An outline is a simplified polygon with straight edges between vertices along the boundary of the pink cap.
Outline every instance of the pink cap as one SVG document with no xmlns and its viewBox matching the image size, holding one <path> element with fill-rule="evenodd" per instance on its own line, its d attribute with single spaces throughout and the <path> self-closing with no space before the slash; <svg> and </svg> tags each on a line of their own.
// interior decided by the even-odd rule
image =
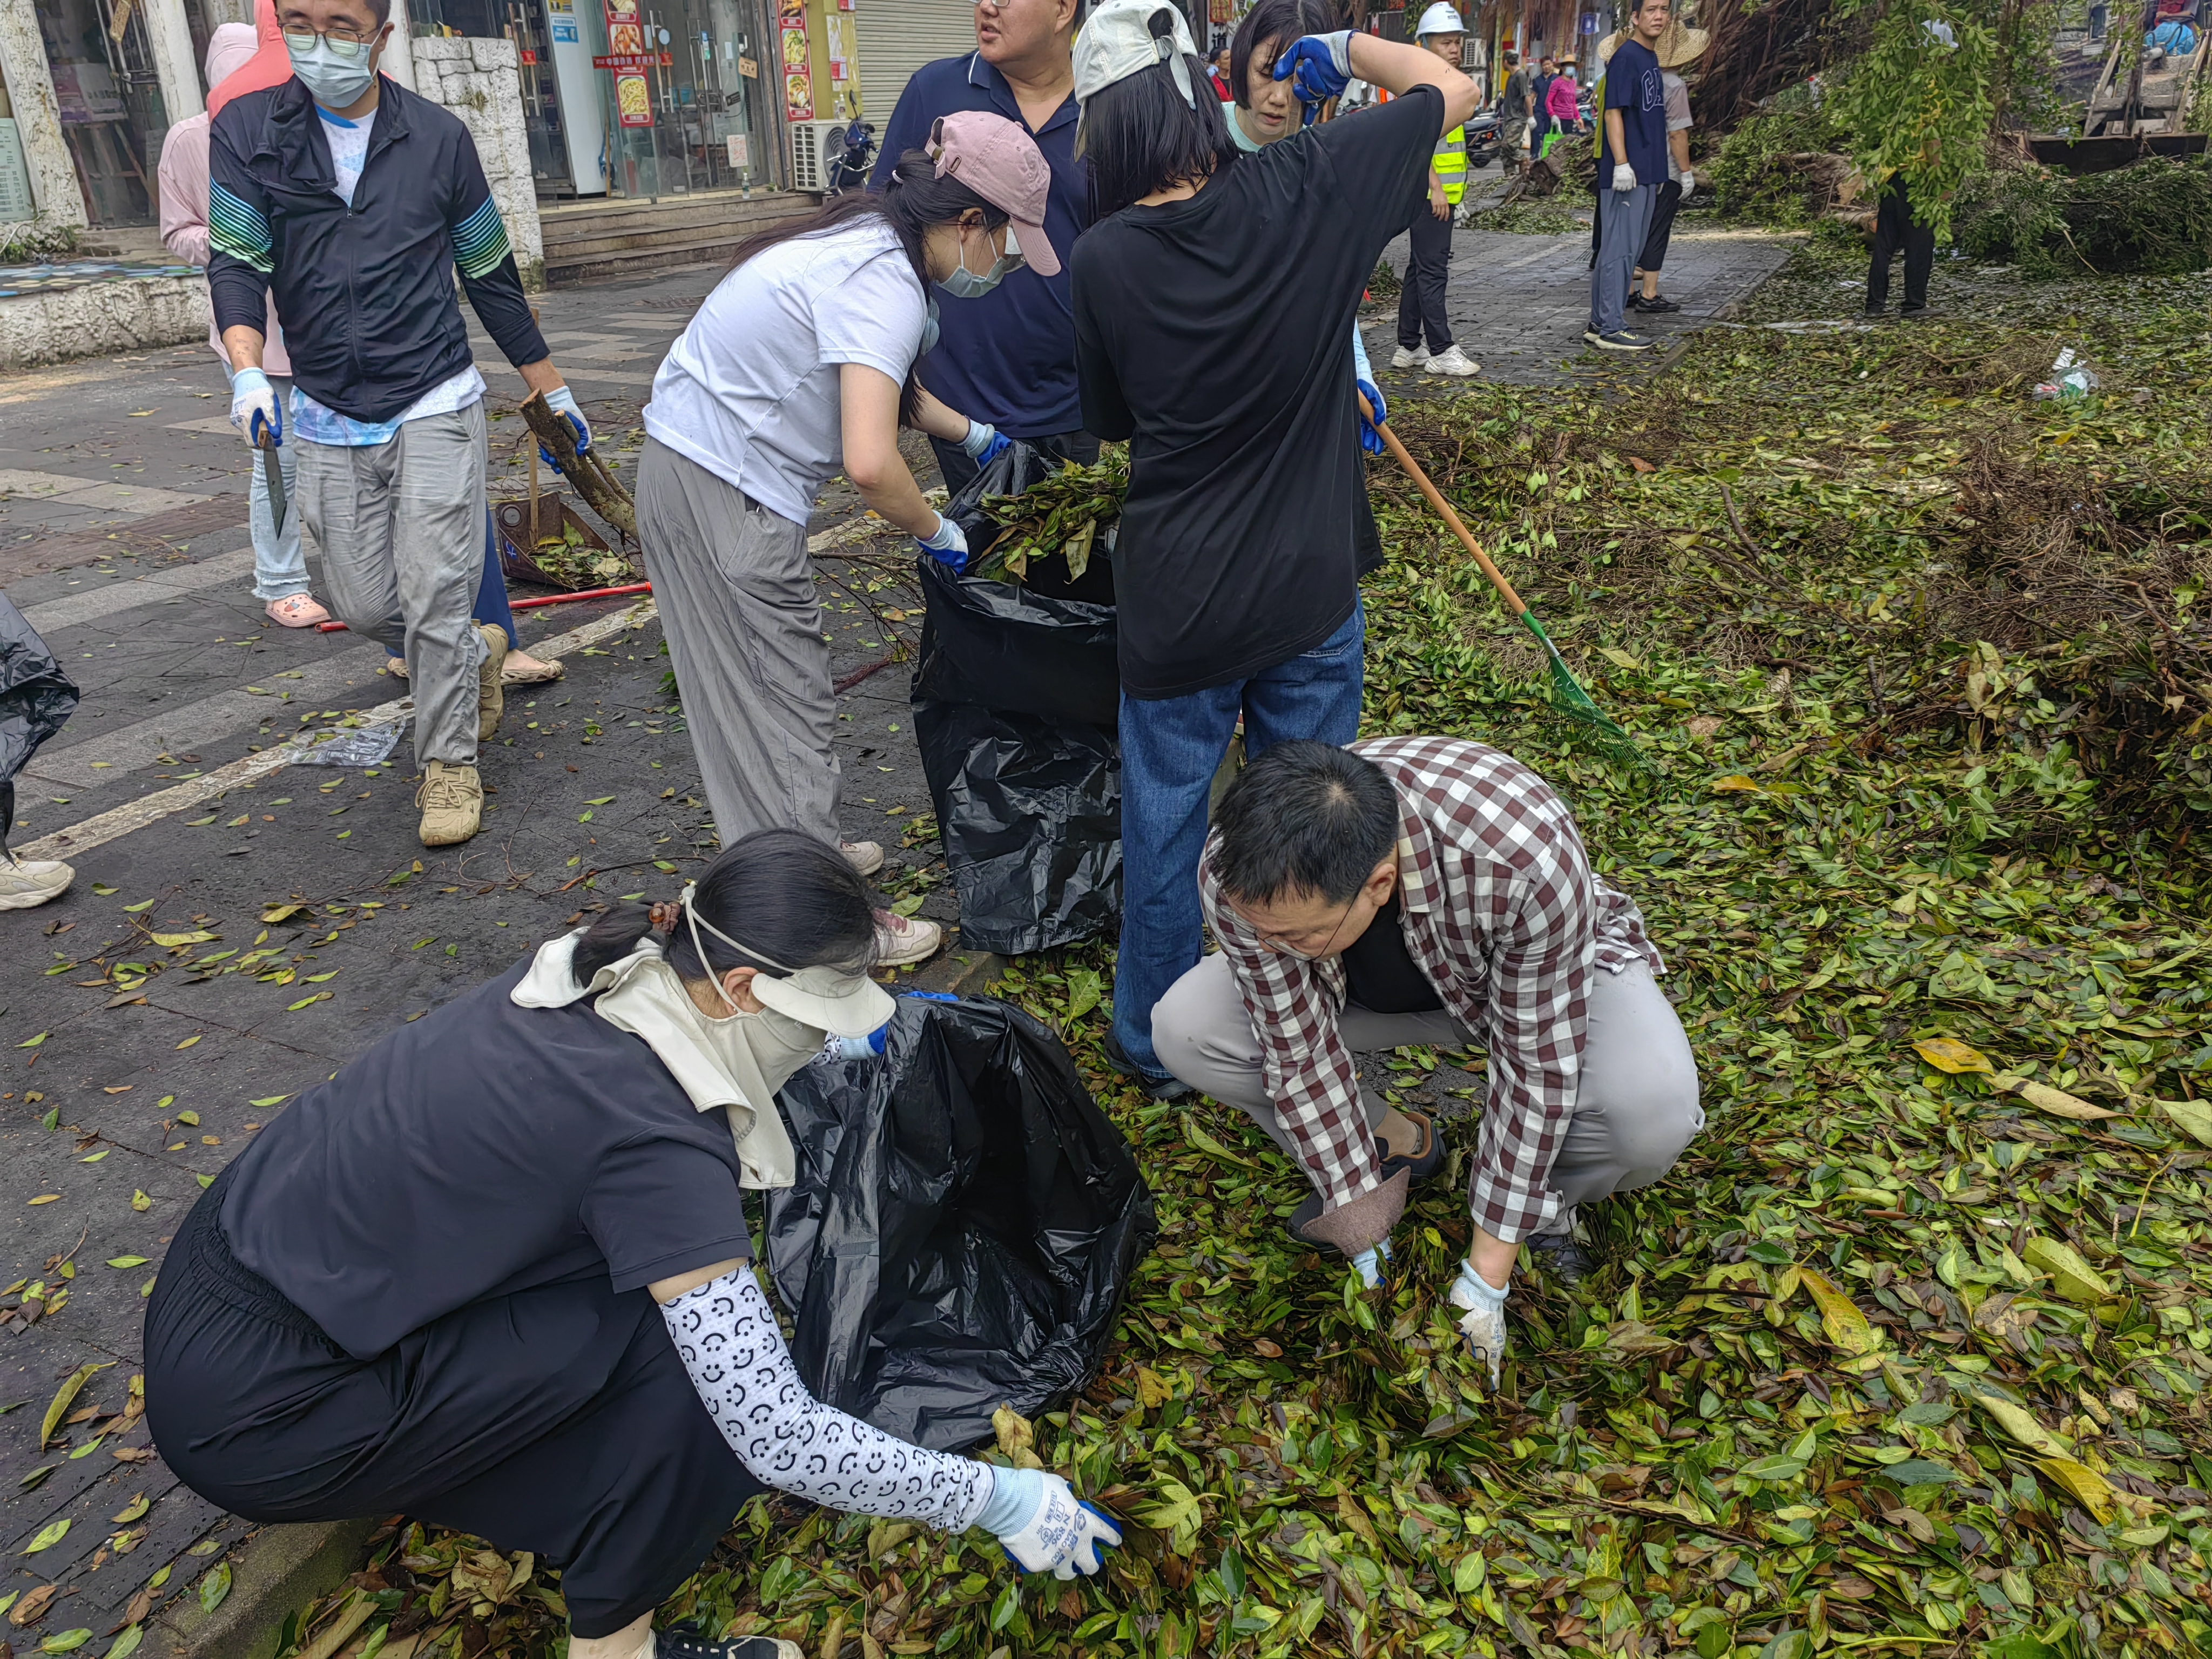
<svg viewBox="0 0 2212 1659">
<path fill-rule="evenodd" d="M 1049 167 L 1029 134 L 1014 122 L 987 112 L 963 112 L 938 118 L 932 130 L 930 150 L 939 177 L 953 177 L 1009 216 L 1016 229 L 1018 248 L 1027 265 L 1044 276 L 1057 275 L 1062 266 L 1046 234 L 1043 223 L 1051 179 Z"/>
</svg>

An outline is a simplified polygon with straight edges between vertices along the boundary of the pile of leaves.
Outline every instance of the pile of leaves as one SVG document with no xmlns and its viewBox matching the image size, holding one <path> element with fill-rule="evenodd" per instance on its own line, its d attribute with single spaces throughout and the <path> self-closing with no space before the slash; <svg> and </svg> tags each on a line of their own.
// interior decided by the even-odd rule
<svg viewBox="0 0 2212 1659">
<path fill-rule="evenodd" d="M 2185 656 L 2209 538 L 2203 286 L 2196 281 L 1996 287 L 1947 321 L 1879 331 L 1804 326 L 1808 296 L 1856 310 L 1820 264 L 1769 289 L 1742 327 L 1703 332 L 1668 372 L 1584 388 L 1475 386 L 1401 411 L 1400 433 L 1491 546 L 1646 763 L 1620 767 L 1552 712 L 1535 655 L 1469 561 L 1386 465 L 1370 474 L 1389 562 L 1370 581 L 1366 729 L 1458 733 L 1511 749 L 1571 799 L 1598 865 L 1641 905 L 1698 1060 L 1708 1127 L 1664 1180 L 1583 1213 L 1600 1270 L 1571 1291 L 1534 1272 L 1516 1279 L 1502 1388 L 1462 1358 L 1443 1299 L 1468 1229 L 1462 1192 L 1484 1085 L 1480 1053 L 1412 1048 L 1379 1060 L 1376 1088 L 1446 1118 L 1451 1170 L 1413 1198 L 1388 1291 L 1375 1293 L 1283 1230 L 1304 1183 L 1237 1112 L 1145 1099 L 1103 1063 L 1112 953 L 1097 945 L 1018 963 L 1003 991 L 1055 1025 L 1139 1153 L 1162 1225 L 1101 1376 L 1065 1410 L 1015 1426 L 985 1455 L 1056 1468 L 1130 1524 L 1103 1578 L 1069 1584 L 1014 1576 L 991 1542 L 762 1500 L 662 1615 L 787 1637 L 819 1656 L 1063 1654 L 1099 1659 L 1449 1655 L 1799 1659 L 1863 1650 L 2015 1659 L 2153 1659 L 2212 1645 L 2212 878 L 2189 835 L 2201 812 L 2173 759 L 2212 690 Z M 386 1624 L 385 1655 L 554 1652 L 561 1613 L 544 1570 L 410 1528 L 365 1581 L 308 1612 L 290 1646 L 324 1659 Z M 2015 369 L 2075 340 L 2106 370 L 2107 397 L 2033 405 Z M 432 1611 L 425 1587 L 464 1559 L 483 1568 Z M 338 1642 L 333 1623 L 398 1590 Z"/>
<path fill-rule="evenodd" d="M 559 533 L 541 536 L 532 549 L 532 560 L 551 584 L 570 591 L 627 584 L 639 579 L 635 567 L 626 556 L 589 543 L 574 524 L 563 524 Z"/>
<path fill-rule="evenodd" d="M 1962 187 L 1954 213 L 1954 236 L 1969 257 L 2016 264 L 2033 280 L 2084 274 L 2181 275 L 2212 267 L 2212 168 L 2201 159 L 2184 161 L 2149 155 L 2118 170 L 2073 177 L 2034 165 L 2002 167 L 1972 177 Z"/>
<path fill-rule="evenodd" d="M 1004 528 L 975 568 L 977 575 L 991 580 L 1021 582 L 1034 562 L 1051 558 L 1062 561 L 1070 583 L 1082 580 L 1094 550 L 1118 518 L 1128 479 L 1127 447 L 1116 444 L 1103 450 L 1098 462 L 1090 466 L 1069 465 L 1047 476 L 1015 495 L 985 496 L 979 506 L 985 514 Z"/>
<path fill-rule="evenodd" d="M 1838 181 L 1852 169 L 1844 150 L 1849 142 L 1831 100 L 1816 104 L 1808 90 L 1799 87 L 1778 98 L 1771 107 L 1743 121 L 1725 137 L 1699 169 L 1714 188 L 1722 216 L 1740 221 L 1787 227 L 1804 224 L 1833 205 Z"/>
</svg>

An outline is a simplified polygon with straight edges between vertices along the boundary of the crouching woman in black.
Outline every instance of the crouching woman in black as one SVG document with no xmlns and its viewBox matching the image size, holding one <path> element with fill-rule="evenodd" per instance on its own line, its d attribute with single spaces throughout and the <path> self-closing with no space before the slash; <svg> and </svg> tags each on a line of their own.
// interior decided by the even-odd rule
<svg viewBox="0 0 2212 1659">
<path fill-rule="evenodd" d="M 149 1309 L 145 1340 L 148 1412 L 156 1444 L 178 1476 L 210 1501 L 256 1522 L 298 1522 L 400 1512 L 539 1554 L 562 1569 L 575 1659 L 797 1659 L 797 1647 L 762 1637 L 732 1643 L 651 1629 L 651 1611 L 694 1571 L 748 1498 L 770 1486 L 841 1510 L 994 1532 L 1027 1569 L 1091 1572 L 1118 1535 L 1054 1474 L 1010 1470 L 909 1446 L 811 1398 L 751 1269 L 739 1188 L 791 1185 L 795 1160 L 773 1096 L 832 1034 L 864 1036 L 890 1017 L 892 1000 L 867 977 L 875 934 L 867 887 L 835 848 L 780 830 L 740 840 L 678 904 L 617 910 L 381 1042 L 297 1099 L 211 1185 L 176 1236 Z"/>
</svg>

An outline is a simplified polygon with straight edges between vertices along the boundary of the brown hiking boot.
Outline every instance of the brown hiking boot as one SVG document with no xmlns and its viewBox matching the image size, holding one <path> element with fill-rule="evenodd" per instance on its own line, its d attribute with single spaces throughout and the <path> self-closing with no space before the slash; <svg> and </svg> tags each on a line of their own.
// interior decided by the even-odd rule
<svg viewBox="0 0 2212 1659">
<path fill-rule="evenodd" d="M 457 765 L 433 760 L 428 763 L 424 778 L 417 791 L 416 804 L 422 812 L 419 834 L 423 845 L 430 847 L 457 844 L 472 838 L 481 828 L 483 788 L 477 770 L 473 765 Z"/>
<path fill-rule="evenodd" d="M 479 670 L 478 738 L 481 742 L 494 737 L 504 711 L 501 671 L 510 648 L 505 631 L 495 624 L 480 624 L 478 630 L 487 643 L 488 653 Z"/>
</svg>

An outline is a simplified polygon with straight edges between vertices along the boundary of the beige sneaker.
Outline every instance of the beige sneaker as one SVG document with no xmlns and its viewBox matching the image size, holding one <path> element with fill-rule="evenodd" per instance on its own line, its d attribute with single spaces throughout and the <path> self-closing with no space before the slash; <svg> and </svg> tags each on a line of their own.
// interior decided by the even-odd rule
<svg viewBox="0 0 2212 1659">
<path fill-rule="evenodd" d="M 944 929 L 940 925 L 923 918 L 902 916 L 888 909 L 873 911 L 878 967 L 901 967 L 925 961 L 933 955 L 943 943 Z"/>
<path fill-rule="evenodd" d="M 419 835 L 423 845 L 432 847 L 462 843 L 473 837 L 482 826 L 483 788 L 477 769 L 473 765 L 454 765 L 430 760 L 416 799 L 422 813 Z"/>
<path fill-rule="evenodd" d="M 866 841 L 856 842 L 841 841 L 841 852 L 859 874 L 864 877 L 872 876 L 882 867 L 885 860 L 884 850 L 880 844 Z"/>
<path fill-rule="evenodd" d="M 9 860 L 0 854 L 0 910 L 25 909 L 36 907 L 60 896 L 70 885 L 75 874 L 73 867 L 59 860 Z"/>
<path fill-rule="evenodd" d="M 479 670 L 478 736 L 480 742 L 491 738 L 496 732 L 503 713 L 502 669 L 510 648 L 505 631 L 495 624 L 478 624 L 478 630 L 487 642 L 487 655 Z"/>
</svg>

